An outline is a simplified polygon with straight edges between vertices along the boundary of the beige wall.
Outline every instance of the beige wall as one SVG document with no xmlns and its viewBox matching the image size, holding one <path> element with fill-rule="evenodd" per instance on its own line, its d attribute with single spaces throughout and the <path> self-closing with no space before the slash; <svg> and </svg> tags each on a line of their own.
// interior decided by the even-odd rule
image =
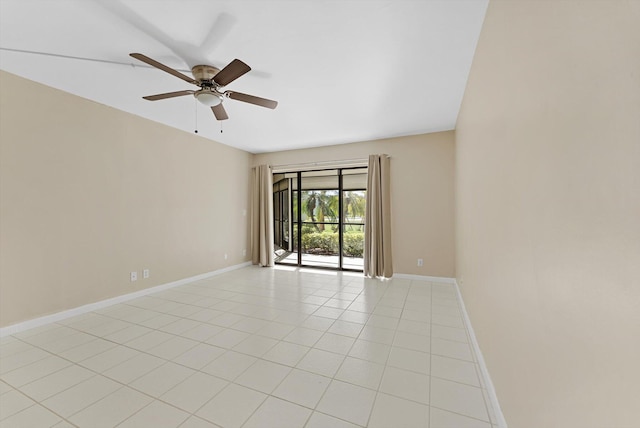
<svg viewBox="0 0 640 428">
<path fill-rule="evenodd" d="M 509 427 L 517 428 L 561 427 L 566 428 L 638 427 L 640 415 L 640 1 L 490 1 L 456 129 L 456 193 L 457 277 Z"/>
<path fill-rule="evenodd" d="M 248 222 L 242 211 L 248 208 L 249 167 L 264 162 L 275 164 L 365 158 L 371 153 L 389 153 L 392 157 L 394 264 L 397 273 L 450 277 L 454 276 L 453 196 L 454 132 L 413 136 L 321 148 L 256 155 L 227 147 L 0 71 L 0 327 L 247 261 L 241 251 L 248 248 Z M 138 271 L 138 282 L 129 282 L 129 272 Z M 151 270 L 150 279 L 141 279 L 144 268 Z M 424 258 L 424 267 L 416 267 L 416 258 Z M 36 95 L 40 101 L 37 105 L 27 101 Z"/>
<path fill-rule="evenodd" d="M 300 163 L 367 158 L 369 154 L 385 153 L 391 155 L 392 230 L 394 273 L 447 277 L 453 277 L 455 273 L 453 172 L 454 164 L 454 133 L 444 132 L 308 149 L 287 151 L 256 155 L 253 164 L 287 165 Z M 417 258 L 424 258 L 424 267 L 417 267 Z"/>
<path fill-rule="evenodd" d="M 248 249 L 248 222 L 242 211 L 248 208 L 248 183 L 251 154 L 203 139 L 0 71 L 0 327 L 239 263 L 249 259 L 242 256 L 242 249 Z M 129 282 L 129 271 L 138 271 L 138 282 Z M 152 277 L 143 280 L 141 270 L 149 268 Z"/>
</svg>

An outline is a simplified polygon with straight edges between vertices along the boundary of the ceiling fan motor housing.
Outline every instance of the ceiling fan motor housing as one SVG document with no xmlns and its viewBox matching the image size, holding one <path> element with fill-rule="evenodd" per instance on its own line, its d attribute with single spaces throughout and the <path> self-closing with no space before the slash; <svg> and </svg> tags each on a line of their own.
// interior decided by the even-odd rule
<svg viewBox="0 0 640 428">
<path fill-rule="evenodd" d="M 221 103 L 224 97 L 217 91 L 218 85 L 213 80 L 214 77 L 220 70 L 212 66 L 206 65 L 197 65 L 192 68 L 192 74 L 201 87 L 201 90 L 195 92 L 194 94 L 195 98 L 203 104 L 209 106 L 215 106 Z"/>
<path fill-rule="evenodd" d="M 192 73 L 195 80 L 201 84 L 204 82 L 211 82 L 214 77 L 220 70 L 212 66 L 206 65 L 197 65 L 192 68 Z"/>
</svg>

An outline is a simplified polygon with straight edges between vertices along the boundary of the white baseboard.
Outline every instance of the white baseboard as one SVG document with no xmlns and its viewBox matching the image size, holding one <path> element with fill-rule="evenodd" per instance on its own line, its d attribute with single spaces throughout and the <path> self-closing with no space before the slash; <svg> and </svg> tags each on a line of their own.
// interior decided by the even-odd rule
<svg viewBox="0 0 640 428">
<path fill-rule="evenodd" d="M 120 303 L 157 292 L 204 279 L 251 265 L 251 261 L 250 261 L 209 272 L 167 283 L 97 302 L 92 303 L 60 312 L 29 320 L 15 324 L 0 328 L 0 337 L 3 337 L 62 320 L 75 316 Z"/>
<path fill-rule="evenodd" d="M 457 293 L 461 306 L 464 322 L 470 335 L 471 345 L 478 360 L 478 364 L 486 387 L 497 424 L 499 428 L 508 428 L 507 424 L 499 404 L 498 398 L 483 357 L 469 317 L 465 307 L 463 299 L 457 281 L 453 278 L 453 283 Z"/>
<path fill-rule="evenodd" d="M 395 273 L 392 278 L 405 279 L 416 280 L 420 280 L 432 282 L 452 284 L 455 284 L 455 278 L 443 277 L 426 276 L 400 273 Z"/>
</svg>

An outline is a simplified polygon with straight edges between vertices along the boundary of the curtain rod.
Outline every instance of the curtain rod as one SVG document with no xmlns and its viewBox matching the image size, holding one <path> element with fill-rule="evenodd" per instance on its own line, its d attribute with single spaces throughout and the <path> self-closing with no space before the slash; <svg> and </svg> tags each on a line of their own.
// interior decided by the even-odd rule
<svg viewBox="0 0 640 428">
<path fill-rule="evenodd" d="M 273 172 L 285 172 L 298 170 L 308 168 L 319 167 L 328 169 L 347 166 L 368 166 L 368 158 L 359 158 L 357 159 L 338 160 L 330 161 L 321 161 L 304 163 L 292 164 L 272 165 L 271 167 Z"/>
<path fill-rule="evenodd" d="M 364 163 L 368 162 L 368 158 L 359 158 L 357 159 L 336 160 L 330 161 L 322 161 L 302 163 L 295 164 L 291 164 L 273 165 L 273 168 L 291 167 L 304 166 L 302 167 L 311 166 L 320 166 L 330 164 L 356 163 Z"/>
</svg>

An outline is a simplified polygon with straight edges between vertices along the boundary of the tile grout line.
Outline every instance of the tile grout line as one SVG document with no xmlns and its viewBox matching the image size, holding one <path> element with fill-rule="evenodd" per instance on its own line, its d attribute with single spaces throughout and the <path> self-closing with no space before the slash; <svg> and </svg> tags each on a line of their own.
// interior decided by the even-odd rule
<svg viewBox="0 0 640 428">
<path fill-rule="evenodd" d="M 272 398 L 277 399 L 311 410 L 311 412 L 305 423 L 306 424 L 313 414 L 314 411 L 316 411 L 315 408 L 311 409 L 298 403 L 296 403 L 278 396 L 274 396 L 273 393 L 284 381 L 294 369 L 295 369 L 316 375 L 318 374 L 301 369 L 297 368 L 297 362 L 295 366 L 289 366 L 285 364 L 277 363 L 273 361 L 247 354 L 245 354 L 253 357 L 258 360 L 254 362 L 248 367 L 240 373 L 232 380 L 228 381 L 230 383 L 222 389 L 212 397 L 206 402 L 201 405 L 192 415 L 197 417 L 196 413 L 199 411 L 231 384 L 250 389 L 259 393 L 267 395 L 266 397 L 247 418 L 243 423 L 243 425 L 247 423 L 269 397 L 274 397 Z M 254 365 L 258 363 L 258 361 L 264 361 L 285 366 L 286 367 L 290 368 L 289 372 L 273 389 L 270 393 L 266 393 L 262 391 L 256 389 L 249 386 L 241 385 L 235 381 L 240 377 L 246 372 Z M 313 349 L 313 345 L 306 351 L 304 356 L 298 361 L 298 363 Z M 298 344 L 292 342 L 288 342 L 283 339 L 278 339 L 278 343 L 292 343 L 298 345 Z M 315 311 L 310 314 L 307 314 L 305 320 L 312 316 Z M 326 333 L 331 326 L 329 326 L 322 334 Z M 278 344 L 276 344 L 269 349 L 273 349 Z M 298 324 L 298 328 L 304 321 Z M 231 347 L 228 351 L 233 350 Z M 299 345 L 301 346 L 305 346 L 307 345 Z M 232 328 L 230 326 L 228 329 Z M 252 334 L 257 334 L 256 332 Z M 226 381 L 228 379 L 223 379 Z M 335 318 L 334 323 L 336 319 Z"/>
<path fill-rule="evenodd" d="M 357 338 L 355 338 L 349 349 L 344 356 L 342 361 L 331 378 L 326 388 L 323 392 L 312 410 L 312 414 L 309 417 L 305 424 L 306 425 L 315 411 L 317 411 L 317 407 L 322 401 L 326 393 L 329 389 L 337 374 L 340 370 L 349 353 L 355 344 Z M 323 334 L 318 340 L 319 341 L 329 330 L 335 323 L 339 318 L 338 316 L 331 324 Z M 354 303 L 355 299 L 346 307 L 348 308 Z M 329 416 L 343 420 L 343 419 L 333 415 L 329 415 Z M 340 316 L 342 316 L 347 309 L 344 309 Z M 358 298 L 362 294 L 362 290 L 358 294 Z M 323 350 L 327 352 L 332 352 L 330 351 Z M 352 423 L 352 422 L 344 420 L 347 422 Z M 324 414 L 323 412 L 319 411 L 319 412 Z M 333 295 L 337 294 L 337 292 Z M 370 318 L 370 313 L 369 316 Z M 343 354 L 338 354 L 341 355 Z"/>
<path fill-rule="evenodd" d="M 70 386 L 69 387 L 41 400 L 37 400 L 21 390 L 20 388 L 15 388 L 11 385 L 8 385 L 35 402 L 54 414 L 60 417 L 65 421 L 75 426 L 68 418 L 69 418 L 81 412 L 91 406 L 101 401 L 110 395 L 120 390 L 124 387 L 131 389 L 139 393 L 147 396 L 153 400 L 158 400 L 179 410 L 185 412 L 185 410 L 179 408 L 171 403 L 161 400 L 160 397 L 154 397 L 145 392 L 130 386 L 117 379 L 112 378 L 94 370 L 59 355 L 46 350 L 35 345 L 31 345 L 61 359 L 68 361 L 73 364 L 42 377 L 34 380 L 22 386 L 25 386 L 61 371 L 67 368 L 75 365 L 93 373 L 93 376 L 90 377 Z M 102 377 L 121 385 L 116 390 L 97 400 L 88 404 L 84 407 L 71 414 L 66 418 L 59 414 L 54 410 L 45 405 L 43 402 L 55 396 L 71 389 L 80 384 L 98 376 Z M 164 363 L 150 371 L 132 380 L 130 383 L 144 376 L 154 370 L 170 362 L 172 362 L 166 359 Z M 136 357 L 134 356 L 123 361 L 110 368 L 106 369 L 105 371 L 129 361 Z M 135 350 L 144 354 L 154 356 L 143 351 Z M 133 414 L 119 423 L 120 424 L 133 415 Z M 139 409 L 135 414 L 143 409 Z M 86 359 L 92 358 L 91 356 Z M 146 404 L 143 408 L 147 407 Z M 95 355 L 100 355 L 100 353 Z"/>
<path fill-rule="evenodd" d="M 260 404 L 242 424 L 243 427 L 258 410 L 264 403 L 269 397 L 271 397 L 311 410 L 311 412 L 305 421 L 304 427 L 306 426 L 313 415 L 313 413 L 317 411 L 320 413 L 323 413 L 316 410 L 317 406 L 322 400 L 331 383 L 335 378 L 335 373 L 333 377 L 330 377 L 311 372 L 297 367 L 297 364 L 304 359 L 304 358 L 311 350 L 315 349 L 312 345 L 305 353 L 305 354 L 296 364 L 296 366 L 289 366 L 282 364 L 281 365 L 292 368 L 289 372 L 276 386 L 269 394 L 265 394 L 263 391 L 259 391 L 251 387 L 235 383 L 235 380 L 239 378 L 242 374 L 249 370 L 249 368 L 256 364 L 258 361 L 254 362 L 251 366 L 248 367 L 232 381 L 230 383 L 253 390 L 261 393 L 267 395 L 267 396 Z M 314 407 L 312 408 L 307 407 L 298 403 L 293 402 L 284 398 L 273 395 L 273 393 L 285 380 L 291 373 L 295 369 L 302 371 L 315 375 L 329 378 L 329 382 L 327 387 L 323 393 Z M 322 335 L 326 334 L 329 330 L 335 323 L 339 317 L 333 319 L 333 321 L 323 333 Z M 266 360 L 260 357 L 256 357 L 260 360 L 274 363 L 279 364 L 269 360 Z M 336 371 L 336 375 L 340 368 L 346 359 L 348 352 L 340 366 Z M 315 313 L 315 310 L 304 319 L 306 320 Z M 212 400 L 215 396 L 208 401 L 199 408 L 200 409 Z M 285 342 L 282 338 L 279 342 L 292 343 L 290 342 Z M 334 298 L 332 297 L 326 300 L 328 301 Z M 340 419 L 332 415 L 328 415 L 335 418 Z M 318 309 L 324 306 L 325 305 L 320 305 Z M 324 350 L 324 351 L 333 353 L 333 352 Z M 334 293 L 335 296 L 338 292 Z M 346 309 L 342 311 L 344 312 Z M 320 340 L 322 336 L 318 340 Z"/>
<path fill-rule="evenodd" d="M 398 318 L 398 322 L 395 328 L 389 351 L 385 360 L 383 372 L 377 389 L 375 392 L 375 395 L 371 410 L 367 419 L 367 424 L 364 426 L 368 426 L 370 422 L 374 407 L 378 400 L 378 398 L 381 392 L 380 389 L 383 379 L 388 367 L 388 363 L 395 340 L 396 335 L 398 326 L 404 312 L 408 295 L 408 291 L 407 294 L 404 296 L 402 309 Z M 375 303 L 377 307 L 379 301 Z M 388 395 L 396 396 L 392 394 L 388 394 Z M 401 396 L 397 398 L 402 398 Z"/>
</svg>

